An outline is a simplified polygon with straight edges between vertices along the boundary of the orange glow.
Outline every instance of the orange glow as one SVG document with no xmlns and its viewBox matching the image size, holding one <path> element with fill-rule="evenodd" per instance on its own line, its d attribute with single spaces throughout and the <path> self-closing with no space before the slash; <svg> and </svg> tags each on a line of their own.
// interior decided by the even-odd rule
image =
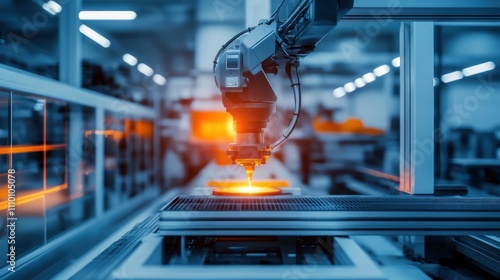
<svg viewBox="0 0 500 280">
<path fill-rule="evenodd" d="M 361 119 L 352 117 L 347 119 L 344 123 L 338 123 L 334 121 L 330 120 L 325 120 L 318 116 L 317 116 L 312 119 L 312 124 L 313 130 L 319 133 L 348 133 L 368 135 L 378 136 L 384 134 L 384 131 L 380 129 L 372 127 L 366 127 Z"/>
<path fill-rule="evenodd" d="M 314 116 L 312 120 L 312 127 L 314 131 L 322 133 L 327 133 L 340 132 L 341 130 L 341 124 L 335 122 L 330 120 L 326 120 L 318 116 Z"/>
<path fill-rule="evenodd" d="M 0 155 L 11 154 L 26 153 L 37 152 L 41 152 L 59 149 L 65 148 L 67 146 L 64 144 L 55 144 L 53 145 L 20 145 L 12 146 L 12 148 L 9 146 L 0 146 Z"/>
<path fill-rule="evenodd" d="M 398 176 L 396 176 L 378 171 L 376 170 L 365 168 L 364 171 L 368 174 L 373 176 L 378 177 L 384 178 L 395 182 L 399 182 L 400 180 Z"/>
<path fill-rule="evenodd" d="M 137 120 L 133 120 L 127 119 L 124 121 L 125 133 L 126 135 L 130 134 L 134 134 L 144 138 L 151 137 L 153 134 L 153 123 L 149 121 Z"/>
<path fill-rule="evenodd" d="M 63 185 L 56 186 L 48 189 L 47 190 L 39 191 L 24 195 L 20 195 L 16 196 L 15 206 L 21 205 L 35 200 L 43 198 L 45 195 L 59 191 L 67 188 L 67 184 L 63 184 Z M 4 201 L 0 203 L 0 210 L 2 210 L 7 209 L 8 205 L 8 201 Z"/>
<path fill-rule="evenodd" d="M 191 138 L 195 140 L 207 142 L 230 142 L 234 140 L 234 133 L 232 117 L 229 113 L 221 111 L 192 111 L 191 114 L 191 125 L 192 129 L 191 134 Z"/>
<path fill-rule="evenodd" d="M 290 185 L 289 181 L 283 180 L 252 180 L 252 186 L 255 187 L 270 187 L 279 188 L 290 187 Z M 206 186 L 215 188 L 236 187 L 246 185 L 248 182 L 245 180 L 238 180 L 224 181 L 210 180 L 206 182 Z"/>
<path fill-rule="evenodd" d="M 124 132 L 113 130 L 88 130 L 86 131 L 85 132 L 85 137 L 88 138 L 88 136 L 93 135 L 91 134 L 100 135 L 104 135 L 105 137 L 112 136 L 115 141 L 117 141 L 122 137 L 123 133 Z"/>
<path fill-rule="evenodd" d="M 150 138 L 153 134 L 153 124 L 151 121 L 141 120 L 137 120 L 125 119 L 123 122 L 123 131 L 110 129 L 104 130 L 89 130 L 85 131 L 85 138 L 93 134 L 96 135 L 103 135 L 106 137 L 110 136 L 113 137 L 113 140 L 118 141 L 123 137 L 127 137 L 128 135 L 133 134 L 139 136 L 143 138 Z M 112 123 L 112 121 L 108 119 L 107 122 Z"/>
<path fill-rule="evenodd" d="M 151 137 L 153 134 L 153 123 L 149 121 L 136 121 L 135 131 L 137 135 L 138 135 L 144 138 Z"/>
<path fill-rule="evenodd" d="M 43 186 L 44 192 L 47 188 L 46 189 L 47 183 L 46 185 L 47 178 L 47 174 L 46 170 L 47 170 L 46 166 L 47 156 L 47 147 L 46 138 L 47 126 L 46 128 L 47 120 L 47 106 L 44 106 L 44 115 L 43 132 L 44 130 L 43 137 L 43 182 Z"/>
<path fill-rule="evenodd" d="M 220 166 L 226 166 L 231 164 L 231 160 L 230 159 L 226 154 L 226 146 L 222 147 L 217 147 L 217 148 L 215 152 L 215 163 Z"/>
<path fill-rule="evenodd" d="M 213 190 L 213 195 L 220 196 L 267 196 L 278 195 L 282 194 L 282 190 L 280 188 L 268 187 L 254 187 L 246 185 L 240 186 L 217 188 Z"/>
</svg>

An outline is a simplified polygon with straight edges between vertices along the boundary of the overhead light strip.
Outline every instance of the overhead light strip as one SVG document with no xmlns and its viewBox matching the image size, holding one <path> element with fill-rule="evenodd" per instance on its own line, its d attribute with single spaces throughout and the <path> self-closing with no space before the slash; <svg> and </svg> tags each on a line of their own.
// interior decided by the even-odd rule
<svg viewBox="0 0 500 280">
<path fill-rule="evenodd" d="M 131 66 L 135 66 L 136 65 L 138 61 L 137 58 L 130 54 L 126 53 L 127 54 L 124 54 L 122 58 L 124 62 L 125 62 Z"/>
<path fill-rule="evenodd" d="M 134 20 L 137 16 L 137 14 L 133 11 L 80 11 L 79 14 L 79 19 L 82 20 Z"/>
<path fill-rule="evenodd" d="M 442 75 L 441 79 L 443 83 L 448 83 L 462 79 L 464 77 L 461 71 L 456 71 Z"/>
<path fill-rule="evenodd" d="M 166 80 L 163 76 L 159 74 L 155 74 L 152 79 L 153 79 L 154 82 L 159 85 L 162 86 L 166 84 Z"/>
<path fill-rule="evenodd" d="M 143 63 L 139 63 L 137 67 L 138 71 L 145 75 L 149 77 L 153 75 L 154 71 L 152 68 L 147 65 Z"/>
<path fill-rule="evenodd" d="M 354 83 L 350 82 L 346 83 L 343 87 L 339 87 L 333 90 L 333 97 L 340 98 L 346 95 L 346 93 L 350 93 L 354 91 L 358 88 L 362 88 L 367 84 L 375 81 L 377 77 L 380 77 L 390 72 L 390 68 L 388 64 L 384 64 L 374 69 L 373 72 L 369 72 L 365 74 L 360 78 L 355 78 Z M 482 63 L 476 65 L 465 68 L 460 71 L 456 71 L 445 74 L 441 76 L 441 81 L 444 83 L 448 83 L 463 79 L 463 78 L 493 70 L 496 66 L 494 62 L 490 61 Z M 400 57 L 395 57 L 391 62 L 392 66 L 396 68 L 400 67 Z M 433 78 L 433 86 L 436 87 L 439 83 L 439 78 Z"/>
<path fill-rule="evenodd" d="M 490 61 L 483 63 L 462 69 L 462 74 L 466 77 L 474 75 L 495 69 L 496 64 Z"/>
<path fill-rule="evenodd" d="M 340 98 L 346 95 L 346 92 L 343 87 L 339 87 L 334 90 L 333 91 L 333 96 L 337 98 Z"/>
<path fill-rule="evenodd" d="M 108 48 L 111 44 L 109 40 L 94 30 L 84 24 L 81 24 L 79 28 L 79 31 L 86 36 L 100 45 L 105 48 Z"/>
<path fill-rule="evenodd" d="M 390 67 L 386 64 L 384 64 L 374 69 L 373 72 L 375 76 L 380 77 L 390 72 Z"/>
<path fill-rule="evenodd" d="M 42 4 L 42 8 L 49 13 L 53 15 L 55 15 L 61 12 L 62 10 L 62 9 L 61 5 L 54 1 L 51 0 L 47 2 Z"/>
<path fill-rule="evenodd" d="M 400 57 L 395 57 L 397 58 L 394 58 L 391 62 L 393 66 L 397 68 L 398 67 L 400 67 Z"/>
</svg>

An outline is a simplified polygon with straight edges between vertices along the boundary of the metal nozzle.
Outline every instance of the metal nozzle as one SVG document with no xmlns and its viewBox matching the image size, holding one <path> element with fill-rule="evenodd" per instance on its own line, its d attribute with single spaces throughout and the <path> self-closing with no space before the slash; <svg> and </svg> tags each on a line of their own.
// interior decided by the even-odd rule
<svg viewBox="0 0 500 280">
<path fill-rule="evenodd" d="M 258 132 L 258 133 L 253 132 L 251 133 L 236 133 L 235 139 L 237 144 L 254 144 L 258 145 L 259 144 L 263 144 L 264 140 L 263 141 L 264 137 L 262 132 Z"/>
</svg>

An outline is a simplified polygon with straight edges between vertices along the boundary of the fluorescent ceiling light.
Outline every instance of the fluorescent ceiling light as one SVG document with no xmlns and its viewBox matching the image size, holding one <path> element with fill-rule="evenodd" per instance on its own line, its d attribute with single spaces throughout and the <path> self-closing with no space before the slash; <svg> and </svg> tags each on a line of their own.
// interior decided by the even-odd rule
<svg viewBox="0 0 500 280">
<path fill-rule="evenodd" d="M 487 62 L 476 65 L 466 68 L 463 69 L 462 72 L 465 77 L 466 77 L 484 72 L 492 70 L 495 68 L 495 64 L 493 62 L 489 61 L 490 62 Z"/>
<path fill-rule="evenodd" d="M 373 73 L 378 77 L 382 76 L 386 74 L 390 71 L 390 67 L 388 65 L 384 64 L 374 69 Z"/>
<path fill-rule="evenodd" d="M 133 11 L 80 11 L 79 14 L 79 19 L 82 20 L 133 20 L 136 18 L 137 14 Z"/>
<path fill-rule="evenodd" d="M 43 9 L 53 15 L 55 15 L 61 12 L 62 10 L 62 9 L 61 5 L 54 1 L 51 0 L 46 3 L 43 3 L 42 6 Z"/>
<path fill-rule="evenodd" d="M 400 67 L 400 57 L 395 57 L 397 58 L 394 58 L 391 62 L 394 67 Z"/>
<path fill-rule="evenodd" d="M 124 62 L 125 62 L 131 66 L 135 66 L 137 64 L 138 60 L 133 56 L 127 53 L 125 54 L 124 54 L 122 58 Z"/>
<path fill-rule="evenodd" d="M 375 81 L 376 77 L 373 73 L 369 72 L 362 76 L 363 80 L 367 83 L 371 83 L 371 82 Z"/>
<path fill-rule="evenodd" d="M 152 76 L 154 72 L 152 68 L 143 63 L 139 63 L 137 67 L 138 71 L 147 76 Z"/>
<path fill-rule="evenodd" d="M 345 97 L 346 92 L 343 87 L 339 87 L 334 90 L 333 89 L 333 93 L 334 97 L 339 98 L 343 97 L 344 95 Z"/>
<path fill-rule="evenodd" d="M 79 30 L 80 32 L 100 45 L 105 48 L 108 48 L 110 45 L 110 41 L 106 38 L 94 30 L 84 24 L 81 24 Z"/>
<path fill-rule="evenodd" d="M 354 82 L 357 88 L 361 88 L 365 86 L 366 85 L 365 81 L 361 78 L 357 78 Z"/>
<path fill-rule="evenodd" d="M 155 74 L 152 79 L 153 79 L 154 82 L 161 86 L 166 84 L 166 79 L 162 76 L 158 74 Z"/>
<path fill-rule="evenodd" d="M 352 92 L 356 89 L 356 85 L 352 82 L 348 82 L 350 83 L 346 83 L 344 86 L 344 90 L 348 93 Z"/>
<path fill-rule="evenodd" d="M 444 75 L 442 75 L 441 80 L 445 83 L 447 83 L 462 79 L 463 77 L 463 75 L 461 71 L 455 71 Z"/>
</svg>

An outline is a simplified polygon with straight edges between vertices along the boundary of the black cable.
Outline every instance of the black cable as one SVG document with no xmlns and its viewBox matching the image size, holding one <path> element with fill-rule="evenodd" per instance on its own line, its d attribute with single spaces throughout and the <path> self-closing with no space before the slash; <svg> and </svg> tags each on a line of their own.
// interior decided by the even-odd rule
<svg viewBox="0 0 500 280">
<path fill-rule="evenodd" d="M 270 17 L 272 20 L 274 17 L 278 12 L 286 0 L 282 0 L 281 2 L 275 10 Z"/>
</svg>

